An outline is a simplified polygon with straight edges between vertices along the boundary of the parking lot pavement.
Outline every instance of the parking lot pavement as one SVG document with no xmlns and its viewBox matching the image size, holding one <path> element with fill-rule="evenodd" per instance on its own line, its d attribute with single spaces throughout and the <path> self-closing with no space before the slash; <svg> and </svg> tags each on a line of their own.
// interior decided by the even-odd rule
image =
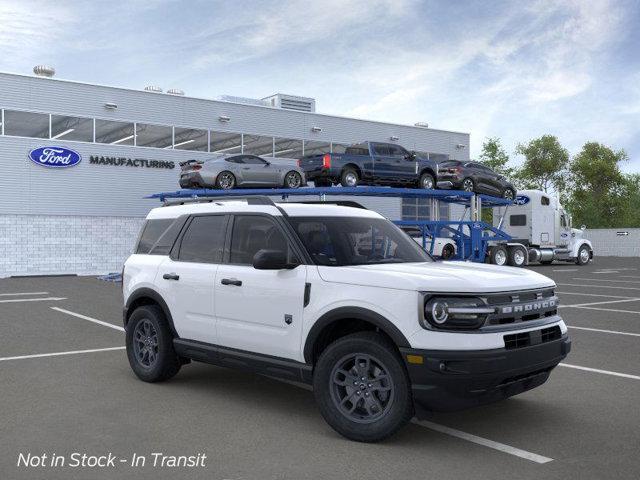
<svg viewBox="0 0 640 480">
<path fill-rule="evenodd" d="M 215 479 L 398 478 L 403 477 L 455 479 L 536 478 L 637 478 L 640 413 L 640 335 L 640 296 L 640 259 L 599 259 L 585 267 L 563 264 L 532 268 L 558 282 L 563 315 L 573 337 L 573 350 L 565 363 L 573 367 L 558 367 L 543 387 L 499 403 L 457 413 L 433 415 L 426 423 L 410 425 L 391 439 L 376 445 L 353 443 L 338 436 L 323 421 L 308 389 L 255 375 L 199 364 L 186 365 L 177 377 L 163 384 L 146 384 L 134 378 L 122 347 L 120 285 L 86 277 L 0 279 L 0 402 L 3 413 L 0 423 L 0 479 L 41 478 L 200 478 Z M 207 453 L 207 468 L 175 469 L 168 468 L 46 469 L 46 473 L 15 466 L 19 452 L 70 454 L 75 451 L 97 454 L 110 452 L 123 457 L 160 452 L 177 455 Z M 36 356 L 50 353 L 62 354 L 49 357 Z"/>
</svg>

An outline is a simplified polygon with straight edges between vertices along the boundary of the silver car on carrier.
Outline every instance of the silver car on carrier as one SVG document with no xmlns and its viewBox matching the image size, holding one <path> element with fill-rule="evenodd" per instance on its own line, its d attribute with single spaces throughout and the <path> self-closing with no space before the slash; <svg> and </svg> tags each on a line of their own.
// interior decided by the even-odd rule
<svg viewBox="0 0 640 480">
<path fill-rule="evenodd" d="M 304 172 L 292 159 L 290 164 L 283 159 L 279 159 L 275 162 L 255 155 L 245 154 L 234 154 L 232 155 L 220 155 L 208 160 L 191 160 L 180 163 L 181 168 L 180 183 L 180 188 L 207 188 L 230 189 L 238 187 L 297 188 L 307 185 Z"/>
</svg>

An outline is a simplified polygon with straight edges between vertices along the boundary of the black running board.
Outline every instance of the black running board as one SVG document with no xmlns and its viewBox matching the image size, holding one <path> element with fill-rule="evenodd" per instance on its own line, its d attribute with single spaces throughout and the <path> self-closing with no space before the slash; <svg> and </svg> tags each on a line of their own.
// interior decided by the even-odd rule
<svg viewBox="0 0 640 480">
<path fill-rule="evenodd" d="M 312 366 L 307 364 L 288 359 L 228 348 L 197 341 L 177 338 L 173 340 L 176 353 L 180 356 L 194 360 L 219 366 L 237 369 L 265 375 L 308 384 L 312 384 Z"/>
</svg>

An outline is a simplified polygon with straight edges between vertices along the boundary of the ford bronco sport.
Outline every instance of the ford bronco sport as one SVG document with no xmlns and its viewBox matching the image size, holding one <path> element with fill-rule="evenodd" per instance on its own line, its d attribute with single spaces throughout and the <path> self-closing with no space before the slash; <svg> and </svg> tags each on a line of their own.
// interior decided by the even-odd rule
<svg viewBox="0 0 640 480">
<path fill-rule="evenodd" d="M 415 415 L 422 416 L 429 411 L 449 411 L 496 401 L 540 386 L 571 348 L 566 325 L 558 315 L 554 281 L 529 270 L 459 262 L 437 262 L 389 220 L 367 209 L 328 204 L 274 203 L 265 196 L 240 199 L 207 199 L 156 208 L 149 213 L 134 254 L 126 261 L 123 274 L 124 320 L 128 360 L 135 374 L 146 382 L 166 381 L 192 360 L 257 372 L 269 376 L 311 384 L 322 416 L 338 433 L 356 441 L 379 441 L 391 435 Z"/>
</svg>

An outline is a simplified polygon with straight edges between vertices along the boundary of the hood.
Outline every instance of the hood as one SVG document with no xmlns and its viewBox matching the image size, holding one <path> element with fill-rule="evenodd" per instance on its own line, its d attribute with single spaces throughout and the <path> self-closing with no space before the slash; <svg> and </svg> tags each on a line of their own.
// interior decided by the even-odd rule
<svg viewBox="0 0 640 480">
<path fill-rule="evenodd" d="M 407 263 L 337 267 L 318 266 L 318 270 L 322 279 L 328 282 L 416 291 L 468 293 L 486 293 L 551 287 L 555 286 L 554 281 L 540 274 L 523 268 L 507 267 L 476 263 L 451 261 L 439 262 Z"/>
</svg>

